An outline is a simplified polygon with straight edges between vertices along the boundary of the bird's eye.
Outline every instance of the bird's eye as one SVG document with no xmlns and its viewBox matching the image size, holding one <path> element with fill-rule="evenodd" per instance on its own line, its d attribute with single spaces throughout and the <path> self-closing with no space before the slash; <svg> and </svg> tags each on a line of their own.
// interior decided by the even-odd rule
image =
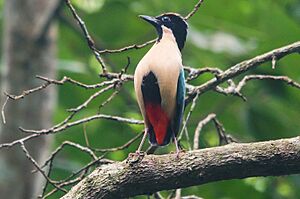
<svg viewBox="0 0 300 199">
<path fill-rule="evenodd" d="M 163 23 L 164 22 L 170 22 L 171 21 L 169 17 L 165 16 L 162 18 Z"/>
</svg>

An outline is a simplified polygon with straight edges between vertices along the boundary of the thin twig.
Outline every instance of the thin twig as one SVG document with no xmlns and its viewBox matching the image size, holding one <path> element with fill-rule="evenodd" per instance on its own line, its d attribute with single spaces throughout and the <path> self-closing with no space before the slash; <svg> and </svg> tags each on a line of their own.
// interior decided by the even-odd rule
<svg viewBox="0 0 300 199">
<path fill-rule="evenodd" d="M 178 137 L 178 141 L 180 141 L 182 137 L 184 130 L 186 127 L 191 115 L 195 108 L 197 101 L 198 98 L 200 93 L 197 93 L 194 99 L 193 100 L 191 107 L 188 113 L 186 118 L 183 123 L 183 126 L 180 132 Z"/>
<path fill-rule="evenodd" d="M 199 0 L 197 4 L 195 5 L 193 9 L 185 18 L 185 20 L 188 20 L 189 19 L 197 12 L 204 0 Z"/>
<path fill-rule="evenodd" d="M 195 150 L 199 149 L 199 141 L 200 133 L 203 127 L 204 126 L 214 118 L 217 116 L 213 113 L 212 113 L 208 115 L 202 120 L 200 121 L 199 122 L 195 130 L 194 137 L 193 149 Z"/>
<path fill-rule="evenodd" d="M 192 80 L 195 79 L 201 75 L 205 73 L 211 73 L 216 76 L 224 71 L 222 71 L 222 70 L 218 68 L 206 67 L 201 68 L 197 69 L 199 68 L 194 68 L 187 66 L 185 66 L 184 69 L 186 71 L 189 73 L 187 78 L 186 79 L 187 82 Z"/>
<path fill-rule="evenodd" d="M 19 127 L 20 130 L 25 133 L 32 133 L 37 135 L 46 134 L 54 134 L 62 131 L 73 126 L 79 125 L 80 124 L 85 123 L 98 119 L 103 119 L 115 121 L 124 123 L 140 125 L 144 124 L 145 123 L 141 120 L 132 119 L 120 117 L 119 116 L 115 116 L 100 114 L 98 114 L 96 115 L 78 120 L 73 122 L 67 123 L 64 125 L 58 128 L 53 129 L 53 128 L 37 130 L 33 130 L 25 129 L 21 127 Z"/>
<path fill-rule="evenodd" d="M 69 77 L 65 76 L 60 80 L 56 80 L 45 77 L 38 75 L 37 74 L 36 78 L 40 79 L 49 83 L 58 85 L 62 85 L 67 82 L 69 82 L 70 83 L 86 89 L 92 89 L 101 88 L 101 87 L 116 83 L 117 80 L 106 81 L 96 84 L 92 84 L 90 85 L 82 83 L 73 79 Z"/>
<path fill-rule="evenodd" d="M 229 79 L 236 77 L 241 74 L 253 69 L 259 65 L 269 61 L 271 61 L 273 56 L 276 56 L 277 60 L 278 60 L 287 55 L 300 52 L 300 41 L 298 41 L 286 46 L 284 46 L 280 48 L 275 49 L 271 51 L 255 57 L 251 59 L 241 62 L 231 67 L 225 71 L 218 75 L 218 77 L 213 78 L 205 83 L 201 84 L 203 85 L 196 86 L 191 90 L 190 90 L 188 94 L 189 94 L 186 100 L 186 104 L 190 103 L 192 100 L 197 94 L 199 91 L 201 95 L 202 94 L 207 91 L 213 89 L 217 88 L 216 87 Z"/>
<path fill-rule="evenodd" d="M 97 157 L 91 149 L 87 147 L 81 146 L 80 144 L 69 141 L 64 141 L 61 145 L 56 148 L 51 154 L 49 158 L 47 158 L 47 159 L 41 167 L 42 168 L 43 168 L 53 161 L 53 160 L 58 153 L 63 149 L 66 147 L 64 146 L 70 146 L 80 150 L 81 151 L 86 153 L 90 155 L 94 160 L 98 159 Z"/>
<path fill-rule="evenodd" d="M 43 176 L 48 182 L 56 188 L 66 193 L 68 192 L 64 189 L 58 186 L 54 183 L 53 182 L 45 173 L 40 167 L 38 164 L 31 155 L 30 155 L 23 142 L 20 142 L 21 147 L 27 158 L 27 159 L 31 161 L 36 168 Z"/>
<path fill-rule="evenodd" d="M 122 69 L 119 75 L 119 79 L 122 79 L 123 73 L 124 75 L 127 71 L 130 65 L 131 61 L 129 55 L 127 58 L 127 62 L 126 66 Z"/>
<path fill-rule="evenodd" d="M 220 145 L 224 144 L 222 143 L 229 144 L 231 140 L 228 139 L 225 133 L 225 129 L 221 123 L 220 123 L 216 117 L 215 117 L 212 119 L 217 130 L 219 137 L 219 145 Z"/>
<path fill-rule="evenodd" d="M 106 154 L 105 154 L 94 160 L 78 170 L 79 171 L 74 172 L 68 177 L 63 180 L 55 182 L 61 187 L 63 187 L 68 186 L 82 180 L 88 172 L 89 168 L 97 164 L 98 163 L 113 163 L 113 161 L 106 161 L 108 160 L 103 161 L 102 162 L 103 158 Z M 55 188 L 54 189 L 50 191 L 50 192 L 43 196 L 42 197 L 42 198 L 46 198 L 50 196 L 55 193 L 59 189 Z M 73 178 L 79 174 L 81 174 L 80 176 L 74 179 L 71 178 Z"/>
<path fill-rule="evenodd" d="M 276 57 L 275 54 L 272 58 L 272 69 L 275 69 L 276 68 L 276 64 L 277 60 L 276 61 Z"/>
<path fill-rule="evenodd" d="M 192 150 L 190 142 L 190 139 L 187 126 L 185 126 L 184 130 L 184 134 L 187 142 L 189 152 L 191 150 Z M 183 119 L 183 123 L 186 123 L 185 119 Z"/>
<path fill-rule="evenodd" d="M 101 66 L 102 68 L 103 73 L 106 73 L 107 71 L 107 67 L 106 67 L 104 62 L 101 57 L 100 54 L 97 49 L 94 42 L 91 37 L 85 25 L 85 22 L 80 18 L 75 9 L 72 5 L 70 1 L 71 0 L 65 0 L 67 5 L 68 6 L 70 10 L 73 15 L 74 19 L 76 20 L 83 32 L 88 45 L 93 52 L 97 60 Z"/>
<path fill-rule="evenodd" d="M 99 157 L 95 160 L 92 161 L 86 165 L 75 172 L 74 172 L 69 176 L 65 179 L 57 182 L 59 184 L 65 183 L 69 180 L 73 178 L 79 174 L 83 172 L 84 174 L 85 175 L 88 171 L 89 168 L 95 165 L 100 164 L 109 164 L 114 163 L 114 161 L 105 159 L 104 161 L 103 159 L 106 154 L 105 152 L 103 155 Z"/>
<path fill-rule="evenodd" d="M 77 107 L 75 108 L 68 109 L 69 112 L 77 112 L 87 107 L 90 102 L 96 98 L 101 94 L 115 87 L 113 86 L 115 85 L 110 85 L 96 92 L 92 95 L 83 103 Z"/>
<path fill-rule="evenodd" d="M 293 87 L 300 89 L 300 84 L 297 82 L 286 76 L 282 76 L 264 75 L 247 75 L 239 82 L 236 88 L 236 92 L 240 92 L 243 87 L 245 86 L 247 81 L 254 80 L 277 80 L 282 81 Z"/>
<path fill-rule="evenodd" d="M 27 90 L 23 91 L 20 95 L 13 95 L 6 92 L 3 93 L 10 99 L 15 100 L 21 99 L 28 95 L 36 92 L 46 88 L 51 84 L 62 85 L 67 82 L 71 82 L 70 83 L 81 87 L 87 89 L 94 89 L 102 87 L 108 85 L 115 84 L 115 83 L 120 80 L 115 79 L 110 81 L 105 81 L 98 84 L 89 85 L 85 84 L 82 83 L 72 79 L 72 78 L 64 76 L 61 80 L 56 80 L 41 76 L 37 75 L 36 78 L 46 81 L 45 83 L 39 86 L 32 89 Z M 128 78 L 124 78 L 123 82 L 124 81 L 128 81 Z"/>
<path fill-rule="evenodd" d="M 110 53 L 120 53 L 128 50 L 135 49 L 140 49 L 145 47 L 155 42 L 158 39 L 154 39 L 149 41 L 148 41 L 142 44 L 135 44 L 128 46 L 118 49 L 110 50 L 109 49 L 99 50 L 97 51 L 101 54 Z"/>
<path fill-rule="evenodd" d="M 204 199 L 201 197 L 199 197 L 195 195 L 190 195 L 188 196 L 184 196 L 180 198 L 182 199 Z"/>
<path fill-rule="evenodd" d="M 144 133 L 144 131 L 140 133 L 128 141 L 128 142 L 121 146 L 113 148 L 103 149 L 91 149 L 97 152 L 114 152 L 120 150 L 122 150 L 129 147 L 131 144 L 141 137 Z"/>
<path fill-rule="evenodd" d="M 17 100 L 23 98 L 28 95 L 35 92 L 39 91 L 49 86 L 50 84 L 51 83 L 47 82 L 43 84 L 42 85 L 32 89 L 23 91 L 22 94 L 18 95 L 13 95 L 9 94 L 6 92 L 3 93 L 8 97 L 13 100 Z"/>
<path fill-rule="evenodd" d="M 16 140 L 12 141 L 14 142 L 4 143 L 0 144 L 0 149 L 3 148 L 10 148 L 18 144 L 24 143 L 27 142 L 27 141 L 37 137 L 39 137 L 39 135 L 37 134 L 33 134 L 28 136 L 27 136 L 23 138 Z"/>
<path fill-rule="evenodd" d="M 9 97 L 6 97 L 6 98 L 2 107 L 1 113 L 2 117 L 3 124 L 6 124 L 5 111 L 4 110 L 7 103 L 9 99 Z"/>
<path fill-rule="evenodd" d="M 244 97 L 241 93 L 242 88 L 245 86 L 248 81 L 253 80 L 271 80 L 282 81 L 293 87 L 300 89 L 300 84 L 290 78 L 286 76 L 282 76 L 264 75 L 246 75 L 238 84 L 238 85 L 233 84 L 226 88 L 216 87 L 216 89 L 215 90 L 220 93 L 227 95 L 236 95 L 242 97 L 246 102 L 246 97 Z"/>
<path fill-rule="evenodd" d="M 115 91 L 103 102 L 99 105 L 98 110 L 98 114 L 100 114 L 100 110 L 107 104 L 112 101 L 112 98 L 113 100 L 115 96 L 119 94 L 120 90 L 117 90 Z"/>
<path fill-rule="evenodd" d="M 154 39 L 149 41 L 148 41 L 142 44 L 135 44 L 124 47 L 119 49 L 109 50 L 110 49 L 98 50 L 99 55 L 100 54 L 111 53 L 120 53 L 128 50 L 135 49 L 140 49 L 145 47 L 155 42 L 158 39 Z M 199 2 L 195 5 L 193 9 L 185 18 L 185 20 L 188 20 L 196 13 L 203 2 L 205 0 L 199 0 Z"/>
<path fill-rule="evenodd" d="M 86 130 L 86 123 L 84 123 L 83 126 L 83 132 L 85 140 L 87 147 L 90 147 L 88 136 Z"/>
</svg>

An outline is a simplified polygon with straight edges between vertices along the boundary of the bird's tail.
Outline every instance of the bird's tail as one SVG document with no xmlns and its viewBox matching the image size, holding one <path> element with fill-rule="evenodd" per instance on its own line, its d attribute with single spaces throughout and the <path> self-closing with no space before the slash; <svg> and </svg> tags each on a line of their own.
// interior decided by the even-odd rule
<svg viewBox="0 0 300 199">
<path fill-rule="evenodd" d="M 149 141 L 151 145 L 156 146 L 164 146 L 170 143 L 170 139 L 172 138 L 172 133 L 173 133 L 171 128 L 170 126 L 168 127 L 166 135 L 163 141 L 163 143 L 159 144 L 158 143 L 156 139 L 155 133 L 153 127 L 151 126 L 148 130 L 149 137 Z"/>
</svg>

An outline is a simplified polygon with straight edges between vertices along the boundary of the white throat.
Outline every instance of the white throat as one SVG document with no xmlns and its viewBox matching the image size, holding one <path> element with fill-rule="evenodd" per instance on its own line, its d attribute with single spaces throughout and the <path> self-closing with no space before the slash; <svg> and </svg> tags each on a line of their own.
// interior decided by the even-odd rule
<svg viewBox="0 0 300 199">
<path fill-rule="evenodd" d="M 165 39 L 174 41 L 175 43 L 176 41 L 175 36 L 173 34 L 172 30 L 169 28 L 163 25 L 162 28 L 162 33 L 163 31 L 162 35 L 162 39 L 160 40 L 165 40 Z"/>
</svg>

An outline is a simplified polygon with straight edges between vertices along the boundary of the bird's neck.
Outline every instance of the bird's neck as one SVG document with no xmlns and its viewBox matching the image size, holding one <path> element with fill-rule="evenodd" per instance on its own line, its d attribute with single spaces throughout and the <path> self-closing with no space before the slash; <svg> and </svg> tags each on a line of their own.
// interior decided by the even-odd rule
<svg viewBox="0 0 300 199">
<path fill-rule="evenodd" d="M 157 41 L 157 43 L 162 42 L 170 42 L 175 43 L 179 50 L 180 51 L 181 51 L 184 45 L 185 41 L 185 37 L 183 38 L 181 38 L 181 35 L 178 35 L 176 39 L 176 35 L 174 35 L 173 31 L 170 29 L 164 26 L 162 26 L 160 31 L 159 32 L 159 37 Z"/>
<path fill-rule="evenodd" d="M 160 43 L 170 42 L 177 45 L 175 36 L 173 34 L 172 30 L 164 26 L 162 26 L 162 32 L 157 41 L 157 44 Z"/>
</svg>

